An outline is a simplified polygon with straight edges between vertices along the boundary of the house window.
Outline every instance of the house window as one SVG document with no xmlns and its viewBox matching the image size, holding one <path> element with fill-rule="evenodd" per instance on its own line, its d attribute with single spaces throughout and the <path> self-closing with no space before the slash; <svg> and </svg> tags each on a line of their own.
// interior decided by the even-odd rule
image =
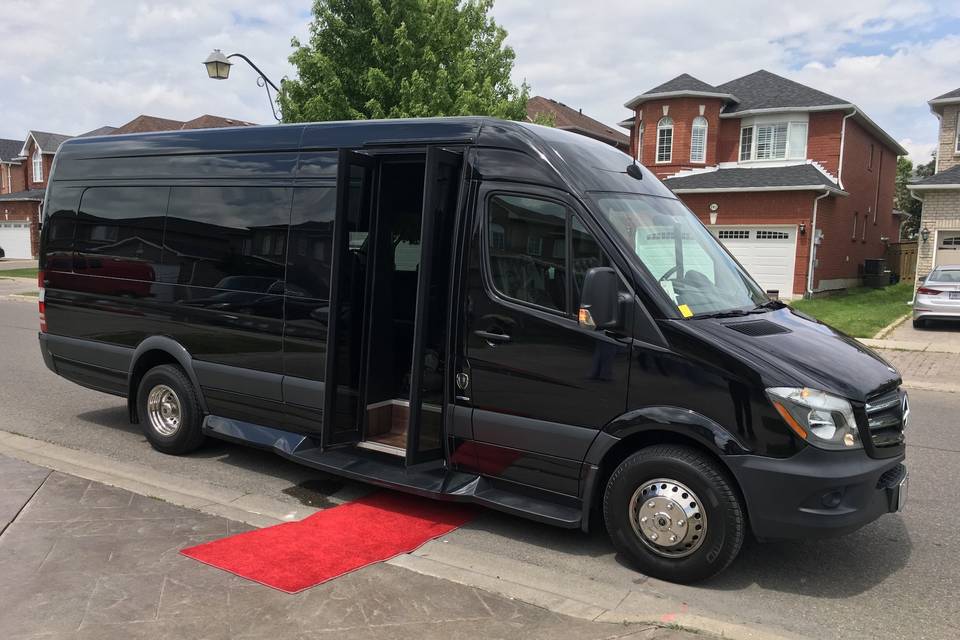
<svg viewBox="0 0 960 640">
<path fill-rule="evenodd" d="M 873 171 L 874 159 L 875 146 L 872 142 L 869 147 L 869 153 L 867 167 L 869 171 Z"/>
<path fill-rule="evenodd" d="M 657 146 L 656 163 L 670 163 L 672 159 L 673 125 L 673 120 L 668 117 L 662 117 L 658 123 L 657 128 Z"/>
<path fill-rule="evenodd" d="M 33 181 L 38 183 L 43 181 L 43 172 L 42 153 L 39 147 L 36 147 L 32 157 L 32 161 Z"/>
<path fill-rule="evenodd" d="M 706 118 L 702 116 L 698 116 L 693 120 L 691 138 L 690 162 L 704 163 L 706 160 L 706 141 L 708 124 Z"/>
<path fill-rule="evenodd" d="M 960 111 L 958 111 L 957 120 L 956 134 L 955 143 L 955 152 L 960 155 Z"/>
<path fill-rule="evenodd" d="M 741 129 L 740 148 L 740 160 L 743 161 L 751 160 L 753 140 L 753 127 L 745 127 Z"/>
<path fill-rule="evenodd" d="M 779 122 L 781 123 L 758 124 L 741 128 L 740 151 L 740 161 L 759 160 L 771 160 L 802 159 L 806 158 L 807 122 Z"/>
<path fill-rule="evenodd" d="M 856 237 L 857 229 L 857 224 L 858 212 L 855 212 L 853 218 L 853 227 L 851 239 L 855 241 Z"/>
<path fill-rule="evenodd" d="M 542 237 L 530 236 L 527 240 L 527 253 L 532 256 L 542 256 L 542 251 L 543 241 Z"/>
</svg>

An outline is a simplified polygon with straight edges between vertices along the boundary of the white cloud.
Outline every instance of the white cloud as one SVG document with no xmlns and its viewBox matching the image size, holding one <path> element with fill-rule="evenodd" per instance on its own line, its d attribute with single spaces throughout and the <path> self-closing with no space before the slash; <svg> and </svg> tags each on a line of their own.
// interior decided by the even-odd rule
<svg viewBox="0 0 960 640">
<path fill-rule="evenodd" d="M 717 3 L 688 0 L 660 3 L 614 0 L 545 4 L 531 0 L 498 0 L 493 15 L 510 33 L 508 41 L 516 50 L 515 80 L 528 80 L 535 93 L 554 98 L 612 125 L 629 114 L 621 105 L 633 96 L 686 71 L 715 85 L 764 67 L 856 103 L 895 138 L 909 140 L 920 155 L 935 140 L 937 123 L 925 105 L 927 99 L 958 87 L 955 63 L 960 57 L 960 13 L 960 2 L 928 0 L 806 0 L 802 3 L 757 0 Z M 227 82 L 210 81 L 200 64 L 212 48 L 246 53 L 274 80 L 295 73 L 287 61 L 291 37 L 307 34 L 310 0 L 3 0 L 4 18 L 0 23 L 0 112 L 0 137 L 21 137 L 30 128 L 75 134 L 107 124 L 118 125 L 142 113 L 185 120 L 206 112 L 265 123 L 272 119 L 263 89 L 256 86 L 254 72 L 239 62 Z"/>
</svg>

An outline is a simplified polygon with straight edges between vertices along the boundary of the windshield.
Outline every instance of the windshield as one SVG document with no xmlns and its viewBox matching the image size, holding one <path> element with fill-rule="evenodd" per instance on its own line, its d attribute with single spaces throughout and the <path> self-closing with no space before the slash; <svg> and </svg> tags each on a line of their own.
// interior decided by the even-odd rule
<svg viewBox="0 0 960 640">
<path fill-rule="evenodd" d="M 598 210 L 646 269 L 660 285 L 684 317 L 709 315 L 731 311 L 753 309 L 768 302 L 766 295 L 734 261 L 689 210 L 678 200 L 654 196 L 616 193 L 592 193 L 591 197 Z"/>
</svg>

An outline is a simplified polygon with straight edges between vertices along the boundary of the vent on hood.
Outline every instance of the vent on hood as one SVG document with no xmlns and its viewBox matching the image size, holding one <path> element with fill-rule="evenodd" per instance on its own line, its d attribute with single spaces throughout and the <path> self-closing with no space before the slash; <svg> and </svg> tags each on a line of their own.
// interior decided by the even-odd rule
<svg viewBox="0 0 960 640">
<path fill-rule="evenodd" d="M 773 335 L 787 333 L 791 333 L 790 329 L 766 320 L 757 320 L 753 321 L 742 322 L 725 325 L 731 329 L 737 331 L 745 335 L 756 337 Z"/>
</svg>

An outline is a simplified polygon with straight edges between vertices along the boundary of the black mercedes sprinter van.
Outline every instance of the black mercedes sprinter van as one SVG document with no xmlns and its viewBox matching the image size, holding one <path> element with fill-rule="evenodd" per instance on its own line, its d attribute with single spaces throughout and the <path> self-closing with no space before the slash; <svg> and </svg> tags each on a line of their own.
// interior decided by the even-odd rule
<svg viewBox="0 0 960 640">
<path fill-rule="evenodd" d="M 897 372 L 877 355 L 836 331 L 769 298 L 685 206 L 647 170 L 602 142 L 550 128 L 481 117 L 288 125 L 71 139 L 59 149 L 45 203 L 41 256 L 40 348 L 48 368 L 78 384 L 122 397 L 154 448 L 173 455 L 191 452 L 209 436 L 269 449 L 312 468 L 426 496 L 472 502 L 564 527 L 588 529 L 602 520 L 617 548 L 649 576 L 688 582 L 719 572 L 734 559 L 748 530 L 761 540 L 843 534 L 903 507 L 907 487 L 903 435 L 910 409 Z"/>
</svg>

